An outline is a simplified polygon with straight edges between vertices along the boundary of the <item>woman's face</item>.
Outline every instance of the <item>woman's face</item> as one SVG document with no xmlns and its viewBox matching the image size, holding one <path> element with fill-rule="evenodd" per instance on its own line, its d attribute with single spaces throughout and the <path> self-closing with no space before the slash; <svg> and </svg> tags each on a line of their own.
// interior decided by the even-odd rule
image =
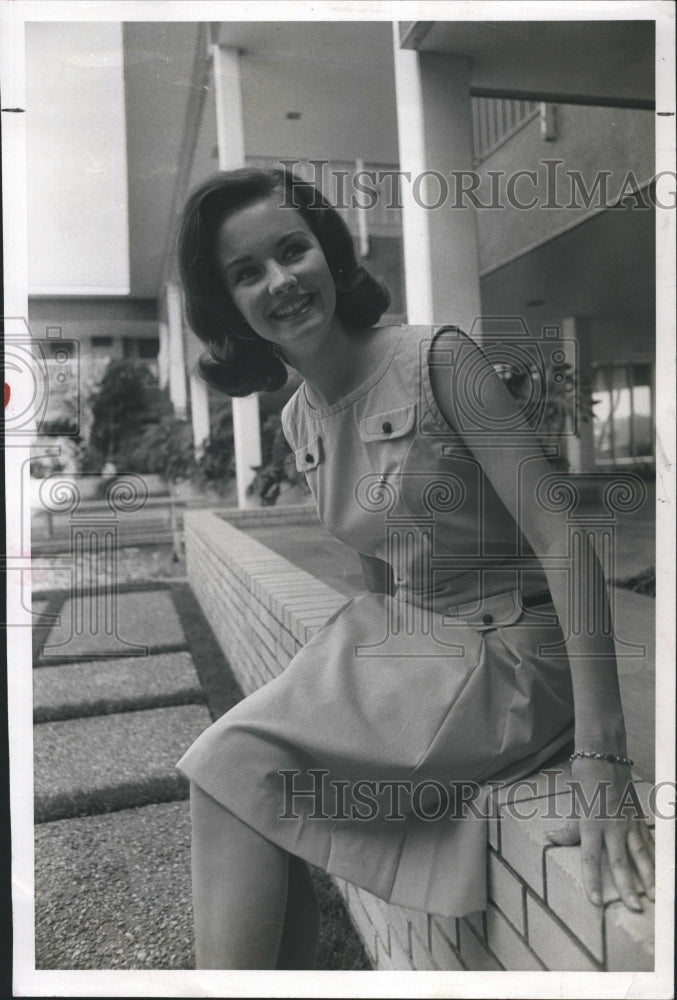
<svg viewBox="0 0 677 1000">
<path fill-rule="evenodd" d="M 336 308 L 336 288 L 321 246 L 298 210 L 280 207 L 280 192 L 273 192 L 270 196 L 235 212 L 224 220 L 217 235 L 217 258 L 232 301 L 255 332 L 279 347 L 292 364 L 305 352 L 314 349 L 330 329 Z"/>
</svg>

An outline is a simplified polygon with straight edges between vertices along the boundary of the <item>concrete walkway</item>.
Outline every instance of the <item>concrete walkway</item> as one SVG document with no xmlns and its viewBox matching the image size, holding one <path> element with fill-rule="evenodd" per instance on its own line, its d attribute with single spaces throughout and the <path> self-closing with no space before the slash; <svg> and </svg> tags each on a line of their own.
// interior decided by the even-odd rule
<svg viewBox="0 0 677 1000">
<path fill-rule="evenodd" d="M 222 656 L 187 585 L 181 582 L 141 590 L 128 588 L 119 596 L 116 627 L 111 635 L 103 629 L 75 634 L 77 605 L 84 600 L 59 591 L 40 594 L 40 608 L 61 616 L 60 625 L 37 631 L 34 655 L 34 709 L 36 944 L 37 969 L 187 969 L 194 967 L 189 855 L 190 837 L 186 782 L 173 767 L 183 751 L 216 716 L 240 697 Z M 148 655 L 120 656 L 121 641 L 147 649 Z M 220 672 L 223 681 L 216 688 L 206 673 Z M 210 681 L 211 703 L 206 703 L 204 680 Z"/>
<path fill-rule="evenodd" d="M 241 699 L 242 693 L 186 581 L 179 578 L 170 582 L 118 585 L 114 628 L 107 627 L 106 608 L 111 588 L 74 596 L 67 590 L 42 591 L 34 598 L 34 611 L 60 617 L 56 624 L 34 630 L 34 728 L 36 969 L 193 969 L 194 955 L 190 880 L 190 827 L 187 784 L 175 768 L 176 761 L 203 729 Z M 323 873 L 314 873 L 325 928 L 320 943 L 319 968 L 370 968 L 337 892 Z"/>
</svg>

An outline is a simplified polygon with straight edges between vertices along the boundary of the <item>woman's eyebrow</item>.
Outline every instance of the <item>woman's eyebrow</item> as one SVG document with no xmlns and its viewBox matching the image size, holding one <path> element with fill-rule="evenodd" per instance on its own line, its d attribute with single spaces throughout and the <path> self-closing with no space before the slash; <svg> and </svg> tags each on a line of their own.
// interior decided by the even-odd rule
<svg viewBox="0 0 677 1000">
<path fill-rule="evenodd" d="M 300 236 L 308 239 L 308 233 L 302 230 L 298 230 L 285 234 L 278 240 L 276 245 L 279 245 L 283 243 L 292 238 L 296 238 Z"/>
<path fill-rule="evenodd" d="M 276 242 L 274 246 L 278 247 L 293 238 L 303 237 L 307 239 L 308 238 L 308 234 L 301 230 L 283 234 Z M 253 255 L 247 254 L 226 262 L 224 266 L 226 270 L 233 267 L 253 259 Z"/>
<path fill-rule="evenodd" d="M 243 263 L 252 259 L 251 255 L 246 255 L 241 257 L 236 258 L 231 261 L 227 261 L 224 266 L 226 270 Z"/>
</svg>

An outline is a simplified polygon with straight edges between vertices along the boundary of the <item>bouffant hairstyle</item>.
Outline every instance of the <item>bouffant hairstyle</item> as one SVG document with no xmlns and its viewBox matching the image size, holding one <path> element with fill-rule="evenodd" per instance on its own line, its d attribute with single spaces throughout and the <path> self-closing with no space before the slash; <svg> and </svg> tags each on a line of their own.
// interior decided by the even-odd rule
<svg viewBox="0 0 677 1000">
<path fill-rule="evenodd" d="M 232 301 L 217 260 L 216 249 L 217 236 L 224 218 L 279 191 L 281 206 L 297 209 L 319 242 L 334 280 L 337 295 L 336 314 L 348 327 L 359 328 L 374 326 L 390 304 L 390 296 L 385 286 L 358 264 L 351 235 L 340 215 L 313 185 L 299 180 L 287 170 L 243 168 L 217 174 L 202 184 L 190 197 L 183 211 L 178 242 L 178 255 L 188 323 L 209 351 L 200 360 L 200 375 L 214 388 L 230 396 L 244 396 L 260 390 L 270 391 L 281 388 L 287 382 L 287 370 L 279 350 L 250 327 Z"/>
</svg>

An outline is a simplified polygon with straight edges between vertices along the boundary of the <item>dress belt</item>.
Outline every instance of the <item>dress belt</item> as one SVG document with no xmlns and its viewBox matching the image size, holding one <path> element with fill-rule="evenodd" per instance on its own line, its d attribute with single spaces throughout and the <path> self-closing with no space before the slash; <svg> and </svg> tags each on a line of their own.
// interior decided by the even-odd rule
<svg viewBox="0 0 677 1000">
<path fill-rule="evenodd" d="M 403 590 L 398 590 L 398 595 L 419 607 L 429 607 L 432 611 L 444 615 L 449 625 L 454 618 L 460 623 L 468 624 L 481 631 L 489 630 L 516 623 L 524 610 L 552 603 L 550 591 L 544 591 L 531 595 L 522 595 L 519 590 L 508 591 L 488 596 L 470 602 L 449 606 L 449 595 L 436 594 L 430 603 L 414 599 Z"/>
<path fill-rule="evenodd" d="M 523 608 L 530 608 L 552 603 L 552 595 L 548 590 L 539 594 L 536 594 L 529 597 L 522 597 L 521 603 Z"/>
</svg>

